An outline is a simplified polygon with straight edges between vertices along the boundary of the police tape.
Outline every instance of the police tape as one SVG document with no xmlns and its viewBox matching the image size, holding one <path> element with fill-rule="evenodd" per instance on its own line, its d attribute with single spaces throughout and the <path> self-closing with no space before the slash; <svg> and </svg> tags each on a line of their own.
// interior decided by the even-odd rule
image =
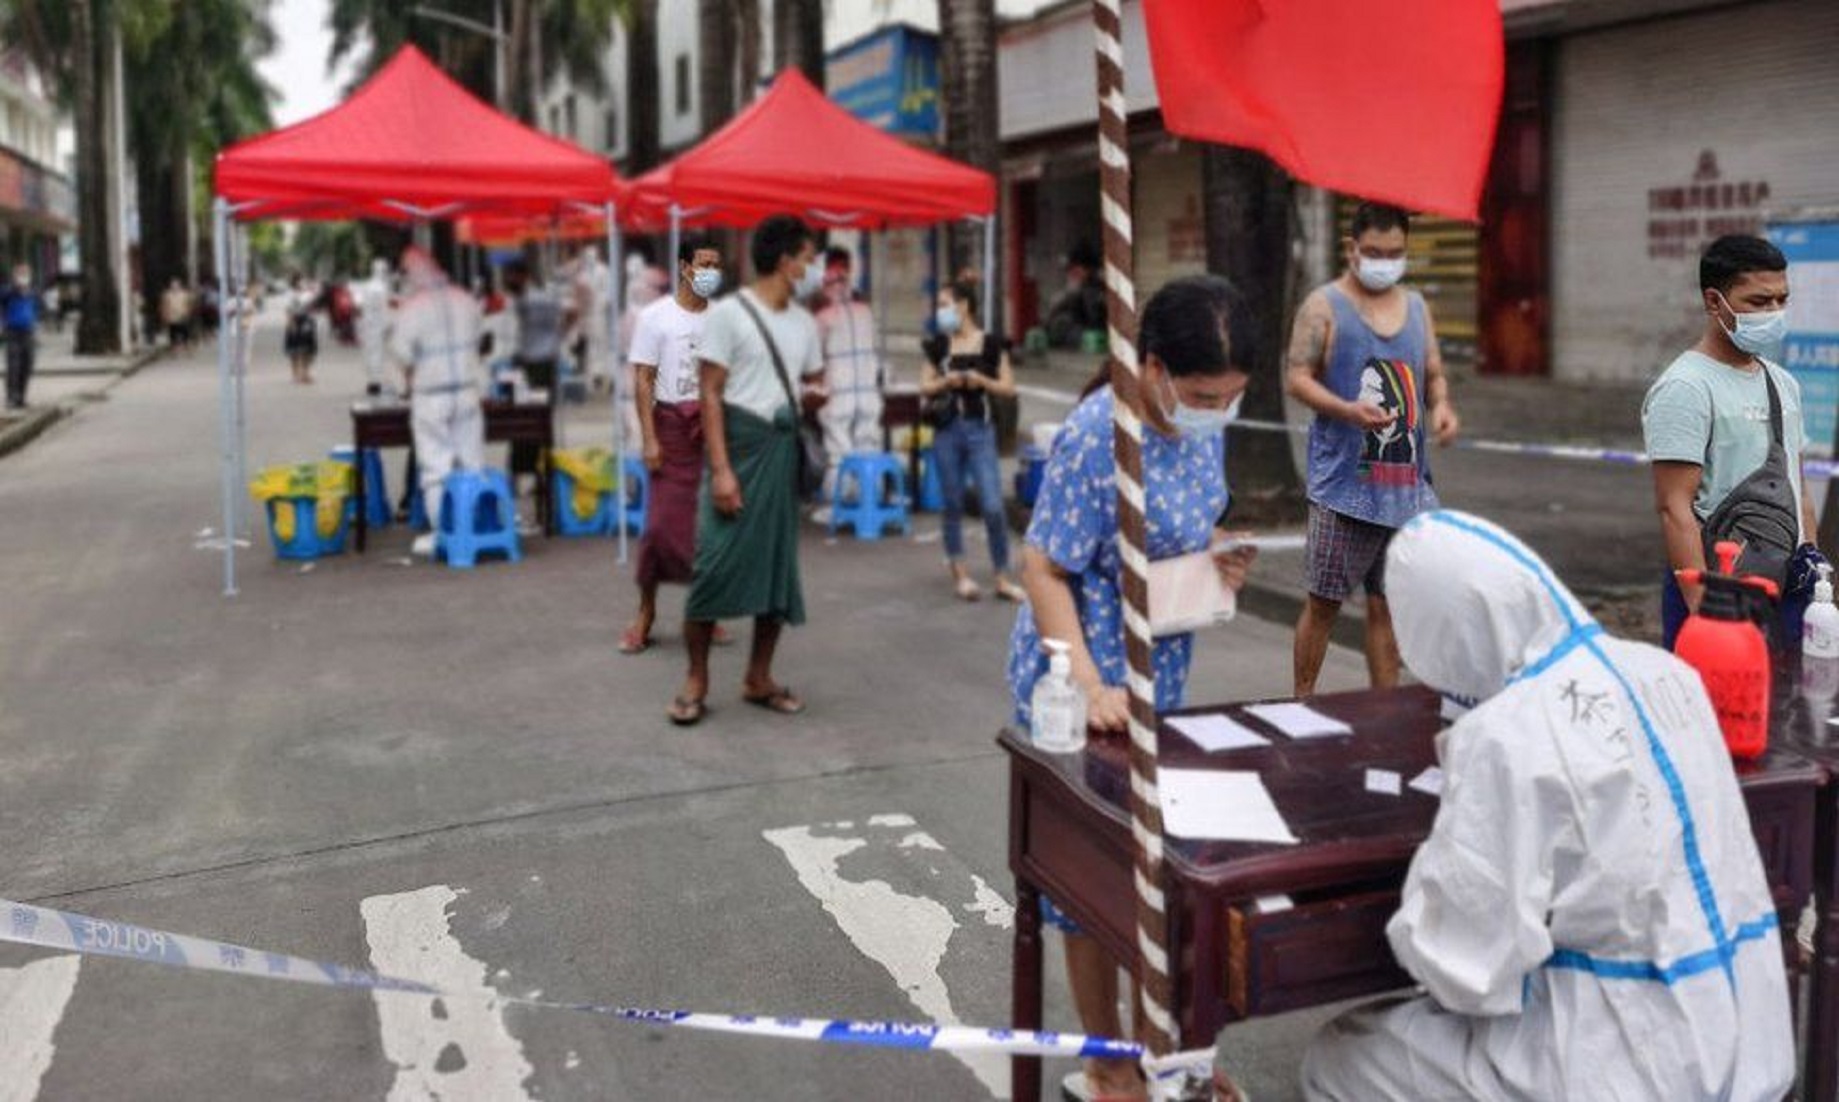
<svg viewBox="0 0 1839 1102">
<path fill-rule="evenodd" d="M 1144 1061 L 1144 1049 L 1135 1042 L 1045 1031 L 1000 1029 L 930 1023 L 772 1017 L 630 1007 L 443 990 L 420 982 L 361 969 L 0 899 L 0 942 L 152 963 L 185 970 L 224 973 L 250 978 L 450 999 L 483 999 L 492 1003 L 596 1015 L 626 1022 L 777 1039 L 899 1049 Z M 1144 1064 L 1153 1081 L 1167 1081 L 1211 1064 L 1210 1050 L 1149 1059 Z"/>
<path fill-rule="evenodd" d="M 1603 463 L 1624 466 L 1646 466 L 1652 462 L 1644 452 L 1583 445 L 1551 444 L 1460 438 L 1450 445 L 1451 449 L 1483 452 L 1493 454 Z M 1310 431 L 1309 426 L 1242 418 L 1232 423 L 1235 429 L 1303 435 Z M 1802 468 L 1805 475 L 1817 479 L 1831 479 L 1839 475 L 1839 460 L 1803 459 Z"/>
</svg>

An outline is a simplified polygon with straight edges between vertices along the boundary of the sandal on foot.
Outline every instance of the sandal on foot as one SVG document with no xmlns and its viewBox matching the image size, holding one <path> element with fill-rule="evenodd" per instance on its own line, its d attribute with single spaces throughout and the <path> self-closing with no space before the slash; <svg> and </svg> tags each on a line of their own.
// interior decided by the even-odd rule
<svg viewBox="0 0 1839 1102">
<path fill-rule="evenodd" d="M 680 727 L 689 727 L 698 724 L 706 715 L 708 710 L 704 700 L 676 697 L 666 715 L 673 724 Z"/>
<path fill-rule="evenodd" d="M 655 641 L 647 634 L 641 634 L 635 629 L 628 628 L 622 635 L 618 648 L 620 653 L 628 655 L 636 655 L 646 652 L 655 645 Z"/>
<path fill-rule="evenodd" d="M 789 687 L 780 686 L 762 694 L 744 693 L 742 698 L 745 703 L 786 716 L 798 715 L 805 710 L 805 704 L 792 691 Z"/>
<path fill-rule="evenodd" d="M 717 624 L 712 631 L 711 640 L 712 645 L 719 646 L 732 646 L 736 641 L 736 637 L 722 625 Z"/>
<path fill-rule="evenodd" d="M 1022 603 L 1026 601 L 1026 592 L 1018 585 L 1006 579 L 998 581 L 995 585 L 996 596 L 1001 600 L 1013 603 Z"/>
<path fill-rule="evenodd" d="M 966 577 L 958 579 L 955 586 L 955 593 L 958 599 L 968 602 L 980 601 L 982 594 L 981 588 L 971 579 Z"/>
</svg>

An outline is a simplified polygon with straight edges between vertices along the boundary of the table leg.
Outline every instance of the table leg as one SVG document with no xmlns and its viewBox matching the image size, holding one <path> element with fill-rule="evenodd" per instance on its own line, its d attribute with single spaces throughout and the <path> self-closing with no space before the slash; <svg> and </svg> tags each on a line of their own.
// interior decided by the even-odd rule
<svg viewBox="0 0 1839 1102">
<path fill-rule="evenodd" d="M 366 550 L 367 540 L 367 529 L 366 486 L 364 454 L 360 440 L 354 434 L 354 449 L 355 463 L 354 482 L 356 499 L 354 544 L 357 552 L 362 553 Z"/>
<path fill-rule="evenodd" d="M 1839 795 L 1830 783 L 1817 801 L 1815 903 L 1818 922 L 1814 940 L 1814 958 L 1811 963 L 1808 1005 L 1805 1081 L 1807 1099 L 1830 1102 L 1839 1097 L 1839 853 L 1835 853 L 1835 830 L 1839 828 Z M 1791 926 L 1783 931 L 1788 938 L 1793 936 Z"/>
<path fill-rule="evenodd" d="M 1012 1018 L 1015 1029 L 1039 1030 L 1043 1023 L 1043 950 L 1039 892 L 1030 884 L 1018 878 L 1016 886 L 1015 928 L 1012 967 Z M 1042 1077 L 1041 1058 L 1032 1056 L 1014 1056 L 1012 1060 L 1012 1097 L 1019 1102 L 1034 1102 L 1041 1097 Z"/>
</svg>

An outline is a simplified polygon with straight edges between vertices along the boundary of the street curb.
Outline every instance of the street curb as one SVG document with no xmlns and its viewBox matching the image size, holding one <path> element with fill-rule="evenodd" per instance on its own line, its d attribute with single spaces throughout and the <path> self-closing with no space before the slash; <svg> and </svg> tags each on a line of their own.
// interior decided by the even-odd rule
<svg viewBox="0 0 1839 1102">
<path fill-rule="evenodd" d="M 1246 614 L 1273 623 L 1293 628 L 1300 618 L 1304 605 L 1304 598 L 1294 593 L 1248 581 L 1238 594 L 1238 609 Z M 1363 654 L 1365 649 L 1365 619 L 1362 613 L 1345 604 L 1331 631 L 1331 642 Z"/>
<path fill-rule="evenodd" d="M 59 405 L 32 408 L 24 419 L 0 431 L 0 457 L 7 456 L 29 444 L 56 422 L 66 415 L 65 407 Z"/>
</svg>

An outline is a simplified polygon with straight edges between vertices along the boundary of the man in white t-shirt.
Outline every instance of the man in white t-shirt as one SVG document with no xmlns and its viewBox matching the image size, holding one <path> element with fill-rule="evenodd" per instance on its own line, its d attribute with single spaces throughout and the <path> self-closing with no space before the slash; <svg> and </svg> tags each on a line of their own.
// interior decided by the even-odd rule
<svg viewBox="0 0 1839 1102">
<path fill-rule="evenodd" d="M 751 245 L 755 282 L 708 310 L 699 351 L 701 413 L 709 466 L 707 486 L 700 500 L 693 577 L 684 616 L 689 675 L 668 713 L 673 723 L 688 727 L 703 718 L 709 683 L 708 658 L 716 621 L 745 617 L 754 619 L 754 637 L 742 700 L 782 715 L 798 714 L 805 706 L 793 692 L 773 679 L 771 663 L 782 626 L 803 623 L 805 615 L 798 565 L 798 426 L 802 407 L 821 407 L 823 367 L 816 321 L 797 301 L 815 294 L 823 277 L 812 232 L 795 217 L 777 214 L 754 230 Z"/>
<path fill-rule="evenodd" d="M 621 636 L 620 651 L 630 655 L 650 649 L 659 584 L 689 584 L 694 564 L 697 499 L 703 465 L 704 442 L 701 415 L 698 353 L 711 298 L 719 291 L 722 279 L 720 252 L 712 242 L 686 237 L 679 245 L 676 293 L 652 302 L 639 313 L 630 344 L 630 359 L 635 373 L 637 414 L 644 462 L 651 476 L 645 532 L 639 547 L 636 570 L 641 602 L 636 619 Z"/>
</svg>

